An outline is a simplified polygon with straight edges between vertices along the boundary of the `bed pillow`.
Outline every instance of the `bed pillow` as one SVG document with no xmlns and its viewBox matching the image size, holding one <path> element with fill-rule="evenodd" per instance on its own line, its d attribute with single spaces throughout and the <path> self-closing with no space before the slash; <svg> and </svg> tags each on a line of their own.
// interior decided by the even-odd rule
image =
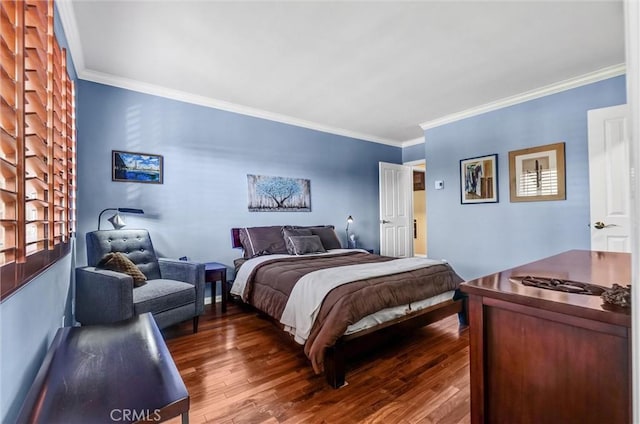
<svg viewBox="0 0 640 424">
<path fill-rule="evenodd" d="M 286 238 L 290 236 L 309 236 L 313 235 L 313 234 L 311 230 L 312 229 L 304 228 L 283 227 L 282 232 L 286 243 Z"/>
<path fill-rule="evenodd" d="M 264 227 L 248 227 L 240 229 L 240 241 L 244 250 L 244 257 L 247 258 L 270 254 L 288 254 L 282 231 L 283 226 L 266 226 Z"/>
<path fill-rule="evenodd" d="M 124 253 L 118 252 L 112 252 L 106 254 L 99 262 L 96 266 L 96 268 L 100 268 L 118 272 L 124 273 L 132 277 L 134 287 L 139 287 L 146 284 L 147 278 L 140 270 Z"/>
<path fill-rule="evenodd" d="M 342 248 L 341 244 L 335 231 L 333 226 L 326 226 L 324 227 L 314 227 L 310 228 L 313 235 L 319 236 L 323 246 L 327 250 L 334 249 L 338 249 Z"/>
<path fill-rule="evenodd" d="M 291 235 L 285 239 L 288 251 L 289 254 L 296 255 L 302 255 L 314 253 L 322 253 L 326 252 L 319 236 L 316 235 L 300 236 Z"/>
</svg>

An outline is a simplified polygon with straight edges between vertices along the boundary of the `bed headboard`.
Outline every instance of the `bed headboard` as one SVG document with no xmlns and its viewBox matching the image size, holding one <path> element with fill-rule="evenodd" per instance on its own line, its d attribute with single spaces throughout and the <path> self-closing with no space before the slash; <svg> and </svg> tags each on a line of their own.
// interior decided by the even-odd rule
<svg viewBox="0 0 640 424">
<path fill-rule="evenodd" d="M 242 248 L 242 245 L 240 241 L 240 228 L 233 228 L 231 229 L 232 247 L 235 248 Z"/>
</svg>

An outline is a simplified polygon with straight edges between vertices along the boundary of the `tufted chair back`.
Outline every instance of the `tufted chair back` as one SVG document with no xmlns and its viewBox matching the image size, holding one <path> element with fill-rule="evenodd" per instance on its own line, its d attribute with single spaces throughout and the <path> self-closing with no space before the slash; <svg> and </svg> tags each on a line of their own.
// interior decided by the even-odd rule
<svg viewBox="0 0 640 424">
<path fill-rule="evenodd" d="M 112 252 L 120 252 L 125 254 L 145 275 L 150 280 L 162 278 L 158 262 L 148 231 L 143 229 L 127 229 L 125 230 L 103 230 L 90 232 L 86 234 L 87 259 L 89 266 L 95 267 L 98 262 L 103 258 L 105 254 Z"/>
</svg>

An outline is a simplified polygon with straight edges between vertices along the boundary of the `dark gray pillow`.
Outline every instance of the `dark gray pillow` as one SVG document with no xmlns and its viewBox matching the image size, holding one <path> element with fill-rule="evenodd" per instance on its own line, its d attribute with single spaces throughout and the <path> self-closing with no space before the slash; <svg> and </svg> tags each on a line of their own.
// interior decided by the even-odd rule
<svg viewBox="0 0 640 424">
<path fill-rule="evenodd" d="M 290 236 L 309 236 L 313 235 L 311 229 L 304 228 L 300 228 L 284 227 L 282 230 L 283 236 L 286 243 L 286 238 Z"/>
<path fill-rule="evenodd" d="M 287 248 L 282 233 L 282 226 L 269 226 L 267 227 L 249 227 L 240 229 L 239 237 L 244 250 L 244 258 L 250 258 L 261 255 L 272 254 L 287 254 Z"/>
<path fill-rule="evenodd" d="M 323 246 L 326 250 L 333 249 L 338 249 L 342 248 L 341 244 L 336 234 L 333 226 L 326 226 L 324 227 L 314 227 L 310 228 L 313 235 L 319 236 Z"/>
<path fill-rule="evenodd" d="M 289 236 L 285 239 L 287 247 L 289 254 L 296 255 L 301 255 L 313 253 L 322 253 L 326 252 L 322 244 L 320 237 L 313 235 L 308 236 Z"/>
</svg>

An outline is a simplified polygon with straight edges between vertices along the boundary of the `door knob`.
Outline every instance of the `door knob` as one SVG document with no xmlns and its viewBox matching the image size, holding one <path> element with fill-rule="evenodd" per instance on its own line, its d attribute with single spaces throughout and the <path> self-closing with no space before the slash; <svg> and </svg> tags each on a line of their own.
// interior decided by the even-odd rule
<svg viewBox="0 0 640 424">
<path fill-rule="evenodd" d="M 594 227 L 597 229 L 604 229 L 602 228 L 617 226 L 614 224 L 606 224 L 603 222 L 599 221 L 594 223 Z"/>
<path fill-rule="evenodd" d="M 391 223 L 391 221 L 388 221 L 383 219 L 379 221 L 381 222 L 379 223 L 386 224 Z"/>
</svg>

